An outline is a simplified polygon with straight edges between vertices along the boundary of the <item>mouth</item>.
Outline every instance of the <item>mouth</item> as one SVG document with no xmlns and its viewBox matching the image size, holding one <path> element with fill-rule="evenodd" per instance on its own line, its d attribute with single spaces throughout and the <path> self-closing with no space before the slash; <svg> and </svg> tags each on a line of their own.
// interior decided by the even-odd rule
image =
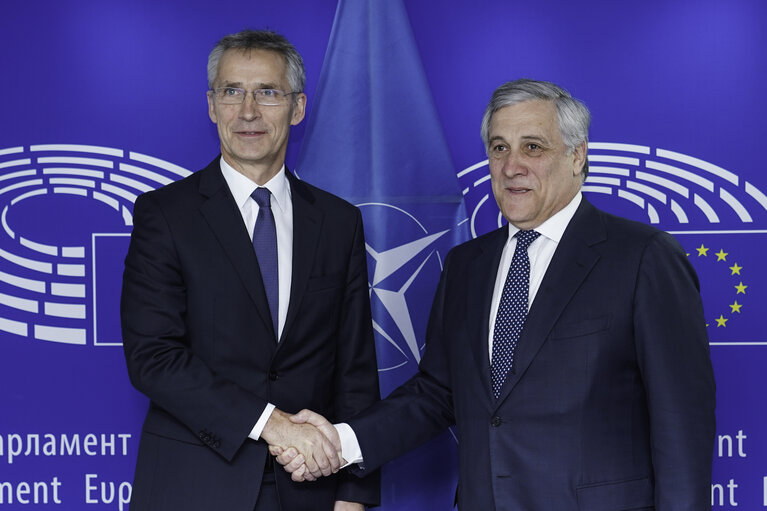
<svg viewBox="0 0 767 511">
<path fill-rule="evenodd" d="M 508 187 L 507 186 L 506 191 L 514 195 L 518 195 L 526 193 L 531 191 L 531 189 L 522 187 Z"/>
<path fill-rule="evenodd" d="M 235 131 L 234 133 L 239 136 L 244 137 L 258 137 L 266 134 L 266 131 L 261 131 L 257 130 L 249 131 L 242 130 L 240 131 Z"/>
</svg>

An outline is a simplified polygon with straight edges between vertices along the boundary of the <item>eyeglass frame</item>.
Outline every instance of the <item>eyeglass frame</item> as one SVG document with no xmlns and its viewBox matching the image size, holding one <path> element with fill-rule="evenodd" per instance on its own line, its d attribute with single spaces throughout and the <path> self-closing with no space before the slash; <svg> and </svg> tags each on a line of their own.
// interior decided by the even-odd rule
<svg viewBox="0 0 767 511">
<path fill-rule="evenodd" d="M 207 91 L 215 100 L 219 100 L 222 98 L 216 98 L 217 94 L 225 90 L 242 91 L 242 101 L 239 103 L 226 103 L 222 102 L 219 104 L 234 106 L 243 105 L 247 97 L 252 95 L 256 103 L 261 106 L 280 106 L 285 103 L 278 103 L 266 104 L 259 101 L 259 98 L 266 99 L 263 95 L 263 91 L 271 91 L 279 95 L 281 101 L 287 96 L 301 93 L 301 91 L 294 91 L 286 92 L 278 89 L 264 88 L 255 89 L 251 91 L 240 87 L 232 87 L 226 86 L 222 87 L 218 87 Z M 262 91 L 262 95 L 258 93 Z"/>
</svg>

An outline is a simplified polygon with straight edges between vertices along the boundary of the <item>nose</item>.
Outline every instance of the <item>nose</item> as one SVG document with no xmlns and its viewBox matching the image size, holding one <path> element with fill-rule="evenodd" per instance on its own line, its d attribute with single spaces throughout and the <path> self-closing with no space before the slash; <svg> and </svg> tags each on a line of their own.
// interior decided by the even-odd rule
<svg viewBox="0 0 767 511">
<path fill-rule="evenodd" d="M 255 100 L 255 96 L 251 93 L 246 95 L 243 102 L 240 107 L 239 117 L 246 120 L 252 120 L 256 118 L 260 117 L 260 106 Z"/>
<path fill-rule="evenodd" d="M 520 154 L 516 151 L 509 151 L 505 156 L 501 169 L 504 176 L 511 178 L 517 175 L 523 175 L 527 173 L 527 168 Z"/>
</svg>

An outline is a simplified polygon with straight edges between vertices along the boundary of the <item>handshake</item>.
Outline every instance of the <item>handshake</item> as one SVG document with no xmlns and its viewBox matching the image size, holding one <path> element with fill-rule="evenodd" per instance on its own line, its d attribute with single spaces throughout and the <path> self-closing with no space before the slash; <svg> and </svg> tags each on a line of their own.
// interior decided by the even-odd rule
<svg viewBox="0 0 767 511">
<path fill-rule="evenodd" d="M 293 416 L 275 408 L 260 435 L 269 445 L 269 450 L 279 464 L 289 473 L 294 481 L 313 481 L 320 477 L 338 472 L 346 463 L 341 454 L 341 442 L 335 427 L 321 415 L 305 409 Z"/>
</svg>

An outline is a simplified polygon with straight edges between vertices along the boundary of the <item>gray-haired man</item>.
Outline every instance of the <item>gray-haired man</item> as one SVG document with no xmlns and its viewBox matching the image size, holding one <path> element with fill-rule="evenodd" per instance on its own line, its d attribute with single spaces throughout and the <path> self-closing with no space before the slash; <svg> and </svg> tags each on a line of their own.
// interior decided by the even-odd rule
<svg viewBox="0 0 767 511">
<path fill-rule="evenodd" d="M 483 119 L 482 136 L 488 154 L 493 193 L 508 225 L 457 247 L 448 254 L 431 313 L 424 355 L 416 375 L 384 400 L 338 428 L 344 441 L 343 456 L 364 474 L 420 444 L 453 423 L 458 425 L 460 468 L 457 502 L 462 510 L 657 510 L 699 511 L 710 507 L 711 464 L 715 431 L 715 389 L 697 277 L 680 246 L 668 233 L 598 211 L 579 192 L 587 170 L 588 109 L 563 89 L 549 82 L 519 80 L 504 84 L 495 91 Z M 277 458 L 298 480 L 305 471 L 290 449 Z M 306 411 L 294 418 L 314 423 L 335 440 L 335 430 L 317 414 Z"/>
</svg>

